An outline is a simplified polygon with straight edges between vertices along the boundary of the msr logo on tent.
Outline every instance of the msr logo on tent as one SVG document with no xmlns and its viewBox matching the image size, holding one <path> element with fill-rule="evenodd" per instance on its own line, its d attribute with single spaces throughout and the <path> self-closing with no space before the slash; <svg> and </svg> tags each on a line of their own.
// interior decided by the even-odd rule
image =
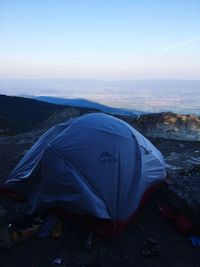
<svg viewBox="0 0 200 267">
<path fill-rule="evenodd" d="M 117 162 L 117 158 L 116 158 L 108 152 L 102 152 L 98 159 L 99 162 L 102 163 L 115 163 Z"/>
</svg>

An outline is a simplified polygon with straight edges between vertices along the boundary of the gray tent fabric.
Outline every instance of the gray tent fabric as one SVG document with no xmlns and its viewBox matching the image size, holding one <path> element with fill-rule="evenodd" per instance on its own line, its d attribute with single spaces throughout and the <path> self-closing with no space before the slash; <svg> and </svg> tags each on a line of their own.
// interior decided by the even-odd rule
<svg viewBox="0 0 200 267">
<path fill-rule="evenodd" d="M 79 214 L 89 214 L 101 219 L 120 220 L 126 220 L 135 212 L 139 205 L 144 192 L 153 185 L 163 180 L 166 174 L 165 169 L 165 163 L 162 155 L 148 140 L 132 127 L 125 122 L 112 116 L 101 113 L 92 113 L 74 119 L 62 124 L 53 127 L 42 136 L 21 160 L 16 167 L 7 178 L 5 186 L 16 191 L 28 198 L 33 210 L 40 208 L 49 208 L 59 206 L 69 211 Z"/>
</svg>

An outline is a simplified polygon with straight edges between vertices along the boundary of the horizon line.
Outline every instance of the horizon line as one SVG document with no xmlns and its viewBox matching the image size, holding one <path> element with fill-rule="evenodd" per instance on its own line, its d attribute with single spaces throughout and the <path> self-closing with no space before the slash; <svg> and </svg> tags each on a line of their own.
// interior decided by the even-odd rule
<svg viewBox="0 0 200 267">
<path fill-rule="evenodd" d="M 158 78 L 136 79 L 101 79 L 77 78 L 0 78 L 0 80 L 58 80 L 75 81 L 100 81 L 107 82 L 124 81 L 200 81 L 200 77 L 199 79 L 190 79 L 172 78 Z"/>
</svg>

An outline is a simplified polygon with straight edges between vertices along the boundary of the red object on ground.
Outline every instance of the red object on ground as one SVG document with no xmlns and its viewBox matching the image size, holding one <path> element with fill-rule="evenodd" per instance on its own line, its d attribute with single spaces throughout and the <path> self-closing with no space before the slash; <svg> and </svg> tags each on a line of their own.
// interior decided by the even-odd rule
<svg viewBox="0 0 200 267">
<path fill-rule="evenodd" d="M 193 233 L 197 231 L 198 230 L 198 226 L 185 214 L 173 208 L 166 204 L 160 204 L 159 207 L 160 214 L 166 219 L 171 220 L 178 231 L 180 233 L 184 235 Z"/>
<path fill-rule="evenodd" d="M 189 217 L 182 213 L 181 213 L 177 214 L 177 215 L 175 219 L 175 225 L 178 230 L 181 234 L 185 234 L 184 235 L 193 233 L 197 231 L 197 227 Z"/>
</svg>

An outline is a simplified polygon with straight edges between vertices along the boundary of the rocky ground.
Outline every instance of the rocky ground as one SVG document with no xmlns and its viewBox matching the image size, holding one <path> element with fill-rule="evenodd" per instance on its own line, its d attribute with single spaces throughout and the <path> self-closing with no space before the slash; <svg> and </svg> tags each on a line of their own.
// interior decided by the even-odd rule
<svg viewBox="0 0 200 267">
<path fill-rule="evenodd" d="M 188 237 L 180 235 L 170 223 L 162 218 L 158 211 L 158 206 L 163 198 L 163 191 L 156 193 L 140 212 L 135 222 L 129 226 L 125 232 L 118 238 L 111 242 L 95 237 L 93 246 L 91 252 L 84 252 L 83 247 L 84 239 L 86 235 L 85 231 L 81 230 L 65 221 L 64 226 L 64 232 L 60 239 L 44 238 L 30 238 L 20 242 L 15 243 L 11 249 L 7 251 L 0 251 L 0 266 L 5 267 L 17 266 L 20 267 L 41 267 L 54 266 L 53 260 L 58 257 L 62 259 L 60 266 L 149 266 L 159 266 L 186 267 L 200 267 L 200 252 L 199 248 L 193 247 Z M 169 199 L 171 204 L 188 215 L 199 224 L 200 218 L 200 199 L 199 195 L 200 185 L 200 142 L 172 140 L 159 138 L 152 138 L 151 141 L 158 147 L 165 157 L 167 164 L 167 169 L 169 174 L 167 187 L 165 189 L 164 197 Z M 0 137 L 0 177 L 1 181 L 5 178 L 24 154 L 43 132 L 46 129 L 40 129 L 13 137 Z M 160 251 L 159 255 L 145 258 L 141 255 L 141 250 L 144 246 L 144 242 L 150 238 L 155 239 Z M 6 202 L 5 198 L 1 198 L 0 203 Z M 72 112 L 74 116 L 79 115 Z"/>
</svg>

